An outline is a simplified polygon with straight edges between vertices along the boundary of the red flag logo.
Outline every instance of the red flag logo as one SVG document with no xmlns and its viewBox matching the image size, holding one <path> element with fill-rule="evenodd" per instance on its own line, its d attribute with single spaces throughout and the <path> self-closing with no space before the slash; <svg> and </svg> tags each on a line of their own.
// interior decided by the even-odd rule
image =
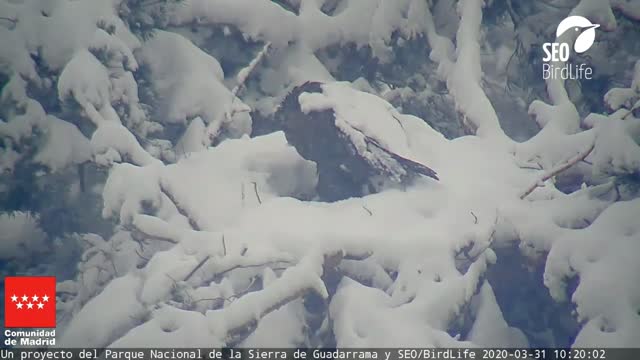
<svg viewBox="0 0 640 360">
<path fill-rule="evenodd" d="M 55 328 L 56 324 L 56 306 L 55 299 L 56 281 L 55 277 L 5 277 L 5 328 Z"/>
</svg>

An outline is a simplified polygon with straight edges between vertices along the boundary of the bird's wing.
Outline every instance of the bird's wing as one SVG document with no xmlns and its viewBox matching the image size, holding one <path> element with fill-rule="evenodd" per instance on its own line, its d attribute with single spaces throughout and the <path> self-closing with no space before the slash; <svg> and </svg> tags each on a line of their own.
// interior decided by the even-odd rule
<svg viewBox="0 0 640 360">
<path fill-rule="evenodd" d="M 401 165 L 404 168 L 413 172 L 421 174 L 432 178 L 438 181 L 437 173 L 432 169 L 422 164 L 412 160 L 408 159 L 390 151 L 383 147 L 379 142 L 372 138 L 365 135 L 365 139 L 369 145 L 370 144 L 388 155 Z"/>
</svg>

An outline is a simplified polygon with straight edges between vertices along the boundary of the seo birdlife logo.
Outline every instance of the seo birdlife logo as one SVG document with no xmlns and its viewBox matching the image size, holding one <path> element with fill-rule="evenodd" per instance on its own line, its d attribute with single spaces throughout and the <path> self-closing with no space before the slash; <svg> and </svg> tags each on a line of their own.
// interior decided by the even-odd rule
<svg viewBox="0 0 640 360">
<path fill-rule="evenodd" d="M 572 49 L 569 42 L 573 41 L 573 52 L 581 54 L 587 51 L 594 44 L 596 33 L 595 29 L 601 25 L 591 23 L 588 19 L 581 16 L 570 16 L 561 21 L 556 30 L 556 39 L 564 41 L 543 44 L 543 50 L 545 54 L 543 58 L 543 77 L 545 80 L 550 79 L 591 79 L 593 74 L 593 69 L 585 64 L 575 65 L 567 63 Z"/>
</svg>

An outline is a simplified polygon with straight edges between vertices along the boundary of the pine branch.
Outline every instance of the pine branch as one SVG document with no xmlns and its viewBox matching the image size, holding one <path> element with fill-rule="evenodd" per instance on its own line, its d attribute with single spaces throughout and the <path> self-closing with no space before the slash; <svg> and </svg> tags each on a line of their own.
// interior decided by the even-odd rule
<svg viewBox="0 0 640 360">
<path fill-rule="evenodd" d="M 260 320 L 270 313 L 295 300 L 304 297 L 307 293 L 314 292 L 318 293 L 322 298 L 326 298 L 328 294 L 320 273 L 315 274 L 319 277 L 311 280 L 306 272 L 313 269 L 299 263 L 295 266 L 286 270 L 281 277 L 277 279 L 265 289 L 248 294 L 233 302 L 229 307 L 225 308 L 223 317 L 229 320 L 226 332 L 227 343 L 236 344 L 243 340 L 253 332 L 258 325 Z M 324 270 L 336 258 L 335 254 L 323 254 L 322 266 Z M 305 274 L 305 281 L 299 281 L 299 274 Z M 275 287 L 278 290 L 275 297 L 271 292 Z M 256 307 L 257 302 L 261 305 Z"/>
<path fill-rule="evenodd" d="M 193 230 L 200 231 L 201 229 L 197 222 L 192 218 L 186 210 L 180 206 L 180 204 L 169 190 L 161 184 L 159 184 L 161 191 L 174 205 L 180 214 L 184 216 L 188 221 Z"/>
<path fill-rule="evenodd" d="M 271 46 L 271 42 L 267 42 L 263 48 L 249 64 L 249 65 L 239 71 L 236 77 L 237 81 L 237 85 L 233 88 L 231 92 L 233 97 L 232 100 L 236 97 L 238 93 L 244 85 L 246 81 L 251 74 L 266 55 L 268 51 Z"/>
<path fill-rule="evenodd" d="M 263 48 L 247 66 L 239 71 L 236 77 L 237 83 L 231 91 L 231 101 L 227 109 L 224 114 L 224 122 L 229 123 L 238 110 L 233 109 L 233 105 L 238 94 L 245 84 L 251 74 L 266 55 L 271 46 L 271 42 L 267 42 Z M 206 133 L 210 141 L 213 141 L 214 137 L 218 134 L 219 130 L 214 128 L 217 124 L 215 121 L 210 123 L 207 127 Z"/>
<path fill-rule="evenodd" d="M 520 199 L 523 199 L 533 192 L 537 188 L 543 186 L 544 182 L 555 176 L 568 169 L 577 163 L 584 160 L 595 148 L 595 140 L 587 149 L 583 151 L 559 165 L 545 173 L 525 191 L 520 195 Z"/>
</svg>

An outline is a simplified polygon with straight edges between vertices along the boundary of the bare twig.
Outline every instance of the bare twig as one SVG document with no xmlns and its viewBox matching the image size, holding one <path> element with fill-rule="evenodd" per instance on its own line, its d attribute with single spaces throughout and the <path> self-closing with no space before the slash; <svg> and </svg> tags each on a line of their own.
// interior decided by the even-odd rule
<svg viewBox="0 0 640 360">
<path fill-rule="evenodd" d="M 470 213 L 473 216 L 474 220 L 474 224 L 478 224 L 478 218 L 474 213 L 472 210 Z"/>
<path fill-rule="evenodd" d="M 372 216 L 373 214 L 371 210 L 369 209 L 364 205 L 362 205 L 362 208 L 370 215 L 368 216 Z"/>
<path fill-rule="evenodd" d="M 273 265 L 281 263 L 287 263 L 284 261 L 270 261 L 272 262 L 268 262 L 256 264 L 240 265 L 242 264 L 236 265 L 215 274 L 217 278 L 237 269 L 246 268 L 250 268 L 263 267 L 271 265 Z"/>
<path fill-rule="evenodd" d="M 147 262 L 149 261 L 149 259 L 143 256 L 140 253 L 137 249 L 134 250 L 135 252 L 138 256 L 139 257 Z"/>
<path fill-rule="evenodd" d="M 189 214 L 186 209 L 182 208 L 179 202 L 175 198 L 171 192 L 164 186 L 160 183 L 159 185 L 162 193 L 168 197 L 169 199 L 175 206 L 179 213 L 185 217 L 188 221 L 193 230 L 198 231 L 202 230 L 197 223 Z"/>
<path fill-rule="evenodd" d="M 222 236 L 223 255 L 225 256 L 227 255 L 227 251 L 225 239 L 224 233 Z"/>
<path fill-rule="evenodd" d="M 258 192 L 257 184 L 256 182 L 252 182 L 254 189 L 255 194 L 257 199 L 260 205 L 261 203 L 262 205 L 262 202 Z"/>
<path fill-rule="evenodd" d="M 244 187 L 244 183 L 245 182 L 241 183 L 241 203 L 242 207 L 244 207 L 245 199 L 245 192 Z"/>
<path fill-rule="evenodd" d="M 105 251 L 105 256 L 109 261 L 112 265 L 112 266 L 114 273 L 114 277 L 119 277 L 119 276 L 115 263 L 113 259 L 113 257 L 112 253 L 107 254 Z"/>
<path fill-rule="evenodd" d="M 577 163 L 585 159 L 593 150 L 595 146 L 595 140 L 587 149 L 579 153 L 573 157 L 569 159 L 560 165 L 543 174 L 543 176 L 534 183 L 525 191 L 520 195 L 520 199 L 523 199 L 533 192 L 537 188 L 543 185 L 546 181 L 564 171 L 568 169 Z"/>
<path fill-rule="evenodd" d="M 248 294 L 251 290 L 251 289 L 255 282 L 255 276 L 251 281 L 249 285 L 245 288 L 245 290 L 239 292 L 228 297 L 227 297 L 205 298 L 196 300 L 194 301 L 195 303 L 203 301 L 219 301 L 221 300 L 225 302 L 231 302 L 232 299 L 237 299 L 244 295 Z"/>
<path fill-rule="evenodd" d="M 523 165 L 525 166 L 520 166 L 521 169 L 537 170 L 541 170 L 544 169 L 540 166 L 535 166 L 537 167 L 531 166 Z"/>
<path fill-rule="evenodd" d="M 133 227 L 130 230 L 132 234 L 132 238 L 140 243 L 137 239 L 138 238 L 142 236 L 143 237 L 149 240 L 168 242 L 169 243 L 176 244 L 179 242 L 175 240 L 170 238 L 153 235 L 147 233 L 138 227 L 132 224 L 129 226 Z M 142 249 L 142 245 L 141 243 L 141 247 Z"/>
<path fill-rule="evenodd" d="M 172 277 L 168 274 L 165 273 L 164 275 L 168 277 L 170 279 L 171 279 L 174 284 L 172 285 L 177 288 L 178 284 L 177 286 L 177 281 Z"/>
<path fill-rule="evenodd" d="M 400 126 L 405 133 L 406 133 L 406 131 L 401 121 L 394 113 L 390 111 L 390 113 L 392 116 Z"/>
<path fill-rule="evenodd" d="M 208 255 L 199 263 L 198 263 L 196 267 L 185 277 L 183 281 L 188 281 L 198 269 L 199 269 L 210 259 L 210 255 Z"/>
</svg>

